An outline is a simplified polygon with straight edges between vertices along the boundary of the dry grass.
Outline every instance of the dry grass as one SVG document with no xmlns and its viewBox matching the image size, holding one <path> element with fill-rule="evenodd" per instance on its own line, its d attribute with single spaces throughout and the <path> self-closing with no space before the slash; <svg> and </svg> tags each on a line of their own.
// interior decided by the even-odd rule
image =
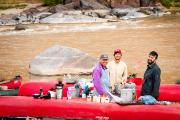
<svg viewBox="0 0 180 120">
<path fill-rule="evenodd" d="M 23 9 L 28 5 L 26 4 L 0 4 L 0 10 L 4 10 L 12 8 Z"/>
</svg>

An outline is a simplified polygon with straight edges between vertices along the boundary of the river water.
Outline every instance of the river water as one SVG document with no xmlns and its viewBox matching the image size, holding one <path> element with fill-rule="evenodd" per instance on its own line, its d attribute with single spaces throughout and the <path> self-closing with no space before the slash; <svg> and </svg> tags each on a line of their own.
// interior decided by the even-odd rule
<svg viewBox="0 0 180 120">
<path fill-rule="evenodd" d="M 0 26 L 0 77 L 8 79 L 18 74 L 22 75 L 25 81 L 34 78 L 28 72 L 29 64 L 33 58 L 45 49 L 52 46 L 57 44 L 76 48 L 80 49 L 84 51 L 93 56 L 98 58 L 101 53 L 105 53 L 109 54 L 110 58 L 113 59 L 113 50 L 117 48 L 121 48 L 123 53 L 122 60 L 127 63 L 129 73 L 137 73 L 137 77 L 142 77 L 147 65 L 147 57 L 149 52 L 153 50 L 157 51 L 159 53 L 159 57 L 157 62 L 161 68 L 162 74 L 161 78 L 163 83 L 174 83 L 178 80 L 180 80 L 180 16 L 167 16 L 165 17 L 155 17 L 148 18 L 138 19 L 116 22 L 103 23 L 83 24 L 44 24 L 28 25 L 29 29 L 22 31 L 14 31 L 14 26 Z M 40 79 L 42 77 L 36 77 L 36 79 Z"/>
</svg>

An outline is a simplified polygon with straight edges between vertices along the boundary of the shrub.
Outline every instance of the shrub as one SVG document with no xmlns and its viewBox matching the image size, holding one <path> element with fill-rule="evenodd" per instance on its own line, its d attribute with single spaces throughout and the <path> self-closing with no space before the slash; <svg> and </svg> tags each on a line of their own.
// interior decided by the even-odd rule
<svg viewBox="0 0 180 120">
<path fill-rule="evenodd" d="M 163 5 L 168 8 L 170 8 L 172 5 L 173 0 L 160 0 L 160 1 L 162 4 Z"/>
<path fill-rule="evenodd" d="M 180 8 L 180 4 L 176 4 L 173 6 Z"/>
<path fill-rule="evenodd" d="M 62 4 L 62 1 L 64 0 L 43 0 L 44 4 L 44 5 L 49 6 L 53 6 L 58 4 Z"/>
</svg>

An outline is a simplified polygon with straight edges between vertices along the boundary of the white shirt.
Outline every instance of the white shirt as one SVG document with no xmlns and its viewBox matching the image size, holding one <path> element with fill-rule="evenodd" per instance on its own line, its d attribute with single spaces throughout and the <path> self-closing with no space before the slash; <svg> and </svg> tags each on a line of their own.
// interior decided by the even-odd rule
<svg viewBox="0 0 180 120">
<path fill-rule="evenodd" d="M 109 71 L 110 81 L 112 87 L 114 90 L 114 84 L 119 83 L 121 83 L 126 82 L 127 78 L 127 65 L 122 61 L 121 61 L 118 63 L 117 63 L 113 60 L 114 61 L 110 61 L 107 65 L 108 71 Z"/>
</svg>

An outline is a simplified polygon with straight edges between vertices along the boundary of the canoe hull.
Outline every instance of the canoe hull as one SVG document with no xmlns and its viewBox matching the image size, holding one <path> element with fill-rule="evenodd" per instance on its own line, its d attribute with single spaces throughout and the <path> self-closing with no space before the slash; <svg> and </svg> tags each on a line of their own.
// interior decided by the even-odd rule
<svg viewBox="0 0 180 120">
<path fill-rule="evenodd" d="M 0 99 L 0 116 L 11 116 L 15 117 L 19 116 L 24 117 L 28 116 L 35 117 L 42 117 L 59 118 L 80 119 L 104 119 L 115 120 L 119 119 L 128 120 L 132 119 L 135 120 L 158 120 L 162 119 L 169 120 L 179 120 L 180 118 L 180 106 L 179 104 L 169 105 L 132 105 L 122 106 L 115 103 L 101 103 L 87 102 L 86 100 L 82 99 L 77 99 L 67 100 L 66 98 L 62 99 L 51 99 L 47 100 L 41 99 L 35 99 L 31 97 L 21 96 L 14 97 L 6 96 L 1 96 Z M 13 103 L 18 103 L 16 104 Z"/>
</svg>

